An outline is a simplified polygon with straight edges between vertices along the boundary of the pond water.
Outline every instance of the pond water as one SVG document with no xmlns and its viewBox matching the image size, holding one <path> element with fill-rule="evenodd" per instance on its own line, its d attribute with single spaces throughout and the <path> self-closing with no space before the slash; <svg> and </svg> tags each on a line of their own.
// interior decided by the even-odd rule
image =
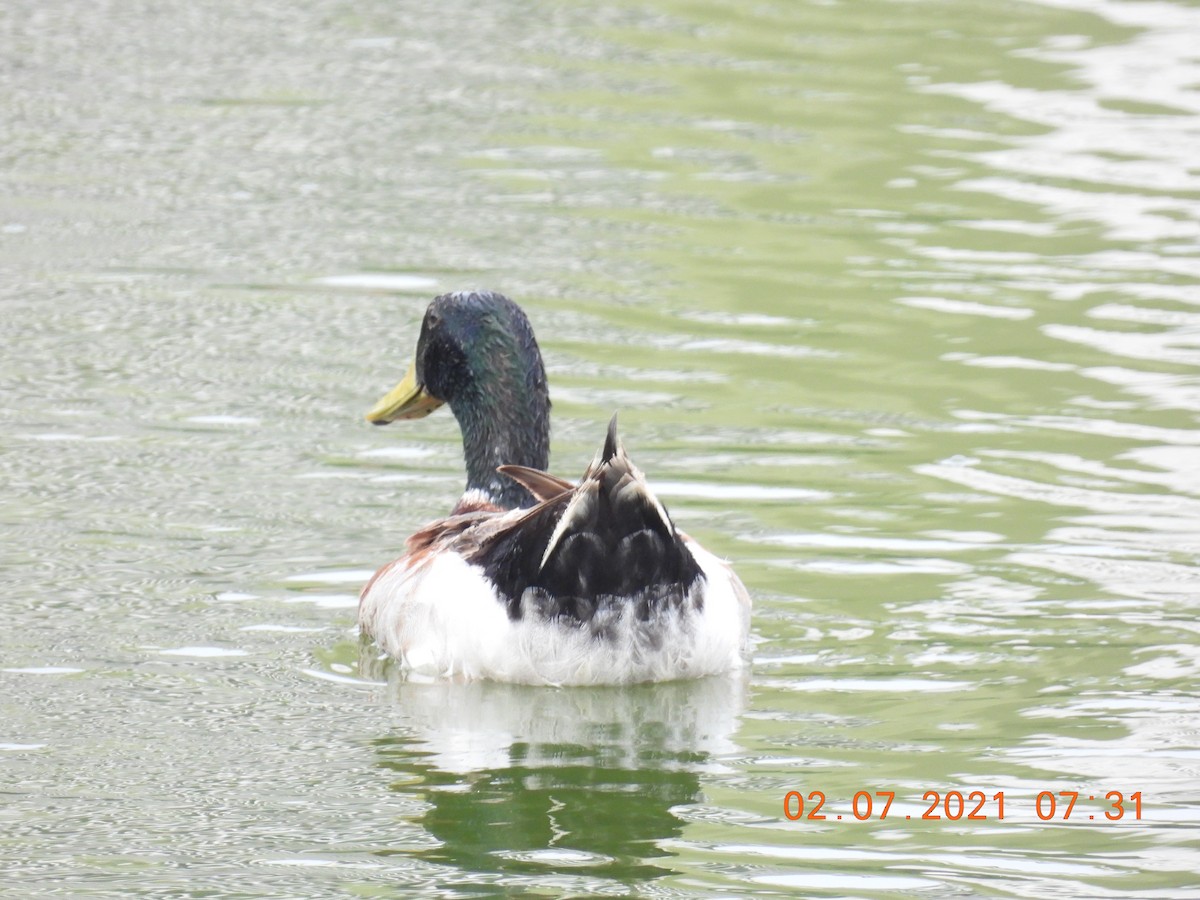
<svg viewBox="0 0 1200 900">
<path fill-rule="evenodd" d="M 656 0 L 650 3 L 136 2 L 88 6 L 15 0 L 0 10 L 0 303 L 5 350 L 0 361 L 0 894 L 15 897 L 390 897 L 425 896 L 1200 897 L 1200 127 L 1200 7 L 1166 0 L 1048 0 L 944 3 Z M 464 481 L 457 428 L 447 414 L 376 430 L 361 415 L 408 365 L 424 305 L 442 290 L 501 289 L 528 309 L 546 356 L 554 405 L 553 470 L 579 475 L 617 409 L 628 448 L 685 530 L 734 563 L 754 597 L 754 662 L 748 676 L 618 690 L 406 683 L 359 648 L 354 621 L 357 589 L 414 528 L 450 509 Z"/>
</svg>

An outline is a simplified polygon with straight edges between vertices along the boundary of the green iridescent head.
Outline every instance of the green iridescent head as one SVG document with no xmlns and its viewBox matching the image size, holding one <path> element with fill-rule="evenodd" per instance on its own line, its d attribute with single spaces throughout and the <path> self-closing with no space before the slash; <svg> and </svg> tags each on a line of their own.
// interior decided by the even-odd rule
<svg viewBox="0 0 1200 900">
<path fill-rule="evenodd" d="M 546 469 L 549 456 L 549 399 L 543 362 L 529 320 L 519 306 L 499 293 L 489 292 L 461 292 L 441 295 L 432 301 L 423 320 L 414 360 L 404 379 L 366 414 L 374 425 L 422 417 L 446 403 L 461 427 L 467 471 L 467 490 L 479 490 L 501 506 L 512 507 L 532 505 L 533 498 L 524 487 L 496 471 L 497 466 L 508 464 Z"/>
</svg>

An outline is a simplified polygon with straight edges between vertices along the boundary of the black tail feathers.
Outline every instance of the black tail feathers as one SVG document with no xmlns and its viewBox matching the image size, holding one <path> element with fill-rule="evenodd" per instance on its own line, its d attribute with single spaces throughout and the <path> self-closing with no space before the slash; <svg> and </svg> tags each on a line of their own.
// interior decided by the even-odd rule
<svg viewBox="0 0 1200 900">
<path fill-rule="evenodd" d="M 615 457 L 620 447 L 620 440 L 617 431 L 617 426 L 618 414 L 614 413 L 610 420 L 608 427 L 606 439 L 603 448 L 601 456 L 601 463 L 608 463 Z"/>
<path fill-rule="evenodd" d="M 593 463 L 579 485 L 567 490 L 542 492 L 549 497 L 525 517 L 483 543 L 472 562 L 480 564 L 505 598 L 509 614 L 514 620 L 530 612 L 545 618 L 596 624 L 593 617 L 609 618 L 627 606 L 640 621 L 681 603 L 702 572 L 666 512 L 622 450 L 615 415 L 611 418 L 599 464 Z"/>
</svg>

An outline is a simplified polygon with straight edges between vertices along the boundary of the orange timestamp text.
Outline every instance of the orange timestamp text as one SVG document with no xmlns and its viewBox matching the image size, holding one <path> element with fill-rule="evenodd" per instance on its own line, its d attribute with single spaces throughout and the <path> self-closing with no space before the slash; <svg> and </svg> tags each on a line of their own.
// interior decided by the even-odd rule
<svg viewBox="0 0 1200 900">
<path fill-rule="evenodd" d="M 1142 818 L 1142 791 L 1127 794 L 1115 790 L 1102 794 L 1086 794 L 1072 790 L 1041 790 L 1032 801 L 1032 810 L 1041 821 L 1096 820 L 1118 821 L 1128 817 L 1139 822 Z M 802 820 L 818 821 L 851 819 L 860 821 L 888 819 L 897 792 L 860 790 L 853 795 L 847 816 L 826 808 L 827 798 L 825 792 L 792 790 L 785 794 L 783 805 L 784 817 L 791 821 Z M 902 819 L 957 821 L 1004 820 L 1006 816 L 1006 793 L 998 790 L 989 796 L 985 791 L 926 790 L 921 799 L 927 806 L 920 815 L 905 814 Z M 892 821 L 900 816 L 896 813 L 891 813 Z"/>
</svg>

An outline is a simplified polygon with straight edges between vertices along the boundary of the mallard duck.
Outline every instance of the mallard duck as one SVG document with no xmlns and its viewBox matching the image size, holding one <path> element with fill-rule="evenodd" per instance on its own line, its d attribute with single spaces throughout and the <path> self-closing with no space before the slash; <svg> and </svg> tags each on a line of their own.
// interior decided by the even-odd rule
<svg viewBox="0 0 1200 900">
<path fill-rule="evenodd" d="M 678 530 L 624 450 L 613 417 L 601 449 L 576 485 L 548 474 L 550 404 L 543 361 L 528 318 L 517 304 L 497 292 L 462 292 L 435 297 L 424 315 L 414 360 L 403 380 L 366 414 L 374 425 L 422 417 L 446 403 L 460 425 L 466 462 L 467 488 L 450 515 L 424 527 L 408 539 L 404 555 L 379 569 L 362 590 L 358 613 L 362 632 L 414 674 L 442 678 L 559 684 L 608 684 L 672 680 L 732 671 L 744 665 L 750 610 L 749 595 L 730 567 Z"/>
</svg>

